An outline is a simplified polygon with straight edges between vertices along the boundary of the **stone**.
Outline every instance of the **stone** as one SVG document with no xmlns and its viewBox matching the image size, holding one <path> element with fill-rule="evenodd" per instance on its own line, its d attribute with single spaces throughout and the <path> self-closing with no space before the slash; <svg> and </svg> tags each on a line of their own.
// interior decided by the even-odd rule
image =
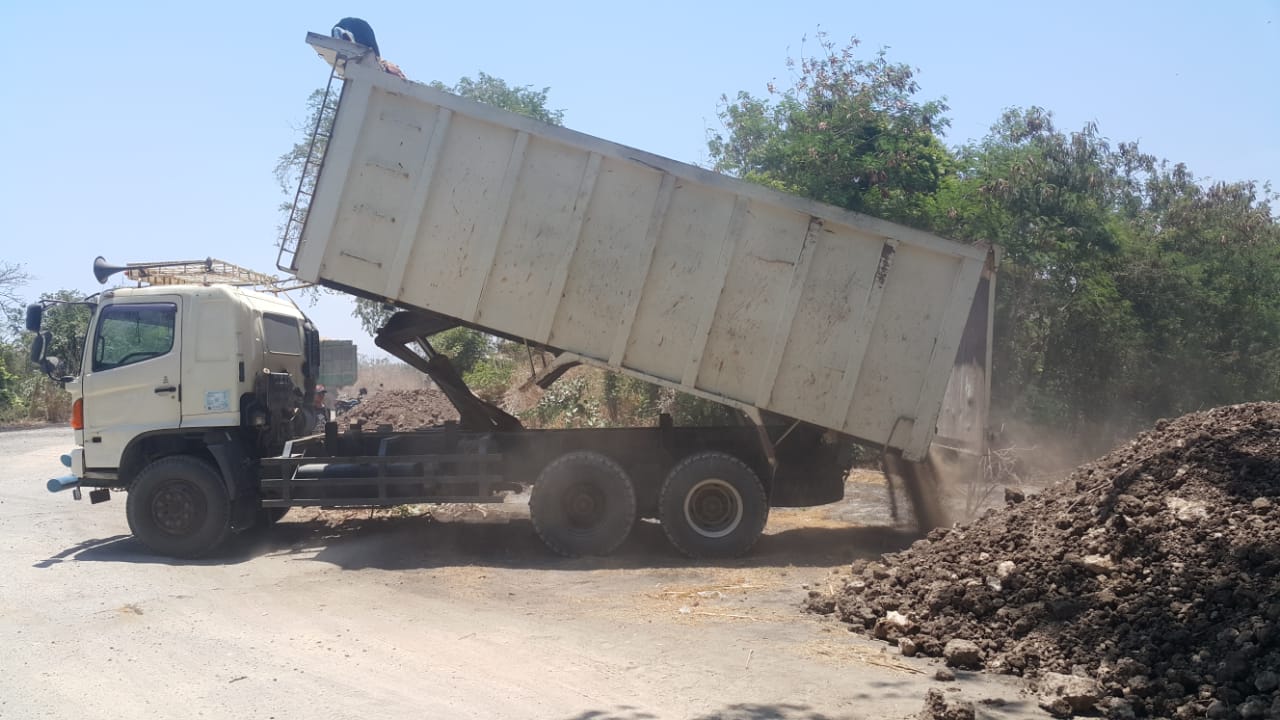
<svg viewBox="0 0 1280 720">
<path fill-rule="evenodd" d="M 1255 677 L 1254 683 L 1257 690 L 1263 693 L 1269 693 L 1280 687 L 1280 675 L 1273 671 L 1268 670 L 1260 673 Z"/>
<path fill-rule="evenodd" d="M 1099 704 L 1099 709 L 1103 712 L 1104 716 L 1110 720 L 1132 720 L 1136 718 L 1136 714 L 1130 702 L 1122 698 L 1114 697 L 1109 697 L 1103 699 Z"/>
<path fill-rule="evenodd" d="M 1062 718 L 1067 718 L 1072 716 L 1071 706 L 1062 698 L 1042 698 L 1038 704 L 1039 707 L 1055 717 Z"/>
<path fill-rule="evenodd" d="M 1257 718 L 1263 718 L 1267 716 L 1269 705 L 1261 696 L 1254 696 L 1249 698 L 1236 709 L 1241 718 L 1247 720 L 1251 720 Z"/>
<path fill-rule="evenodd" d="M 930 689 L 926 696 L 924 709 L 916 717 L 920 720 L 974 720 L 975 715 L 974 703 L 956 698 L 949 698 L 943 693 L 936 689 Z"/>
<path fill-rule="evenodd" d="M 1109 557 L 1102 555 L 1085 555 L 1081 560 L 1081 567 L 1086 570 L 1095 574 L 1104 575 L 1113 573 L 1116 569 L 1116 565 Z"/>
<path fill-rule="evenodd" d="M 1050 672 L 1042 673 L 1037 683 L 1039 692 L 1047 698 L 1060 698 L 1066 701 L 1072 712 L 1077 713 L 1092 711 L 1104 695 L 1103 690 L 1099 683 L 1091 678 Z"/>
<path fill-rule="evenodd" d="M 1209 514 L 1207 505 L 1203 502 L 1172 496 L 1166 499 L 1166 505 L 1178 520 L 1186 524 L 1192 524 L 1207 518 Z"/>
<path fill-rule="evenodd" d="M 943 656 L 947 666 L 972 669 L 980 668 L 982 664 L 982 652 L 979 646 L 971 641 L 963 639 L 954 639 L 947 642 L 943 650 Z"/>
</svg>

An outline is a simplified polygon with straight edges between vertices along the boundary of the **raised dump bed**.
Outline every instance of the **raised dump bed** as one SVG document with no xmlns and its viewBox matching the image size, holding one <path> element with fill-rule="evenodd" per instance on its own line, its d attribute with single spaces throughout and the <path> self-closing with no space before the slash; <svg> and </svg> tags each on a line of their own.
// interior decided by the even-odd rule
<svg viewBox="0 0 1280 720">
<path fill-rule="evenodd" d="M 345 81 L 306 223 L 296 240 L 286 238 L 280 266 L 302 279 L 454 318 L 473 326 L 561 351 L 564 358 L 607 368 L 751 411 L 759 409 L 814 424 L 920 459 L 927 455 L 947 396 L 954 411 L 942 421 L 959 440 L 979 442 L 986 404 L 993 248 L 966 244 L 783 193 L 468 100 L 390 75 L 360 46 L 312 34 L 309 41 Z"/>
</svg>

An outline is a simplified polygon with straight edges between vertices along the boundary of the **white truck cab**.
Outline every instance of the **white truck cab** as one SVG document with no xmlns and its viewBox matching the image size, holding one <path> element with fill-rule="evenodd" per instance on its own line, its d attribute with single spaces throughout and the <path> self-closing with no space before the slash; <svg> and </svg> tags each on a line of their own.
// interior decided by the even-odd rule
<svg viewBox="0 0 1280 720">
<path fill-rule="evenodd" d="M 62 378 L 73 399 L 72 423 L 77 446 L 68 456 L 71 475 L 49 482 L 50 490 L 89 487 L 93 501 L 109 499 L 109 488 L 134 490 L 138 479 L 164 461 L 172 483 L 154 479 L 155 493 L 130 493 L 130 523 L 163 517 L 165 508 L 149 506 L 134 513 L 134 502 L 172 507 L 190 499 L 190 493 L 164 491 L 166 484 L 191 482 L 186 469 L 218 479 L 230 505 L 240 496 L 253 496 L 253 480 L 243 475 L 249 460 L 278 452 L 289 439 L 311 433 L 315 426 L 314 395 L 319 368 L 319 335 L 302 311 L 289 300 L 247 286 L 264 284 L 264 277 L 216 260 L 196 262 L 138 264 L 119 268 L 141 286 L 109 289 L 88 303 L 93 307 L 78 375 Z M 100 260 L 94 268 L 103 282 L 110 267 Z M 32 311 L 27 322 L 36 331 L 42 311 Z M 243 505 L 257 510 L 256 497 Z M 174 456 L 188 459 L 175 465 Z"/>
<path fill-rule="evenodd" d="M 78 444 L 83 448 L 85 469 L 103 476 L 116 472 L 129 445 L 154 433 L 170 433 L 175 430 L 238 427 L 242 425 L 242 407 L 252 398 L 255 379 L 265 371 L 288 374 L 295 386 L 306 393 L 304 316 L 293 304 L 264 293 L 228 285 L 184 285 L 118 289 L 103 293 L 89 329 L 80 378 L 67 385 L 81 409 L 82 427 L 76 431 Z"/>
</svg>

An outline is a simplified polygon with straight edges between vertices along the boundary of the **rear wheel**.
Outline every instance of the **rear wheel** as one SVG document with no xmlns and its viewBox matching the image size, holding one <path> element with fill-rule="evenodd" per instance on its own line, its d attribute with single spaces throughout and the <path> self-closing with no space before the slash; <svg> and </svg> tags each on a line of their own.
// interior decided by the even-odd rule
<svg viewBox="0 0 1280 720">
<path fill-rule="evenodd" d="M 659 503 L 659 516 L 664 531 L 671 542 L 679 551 L 692 558 L 724 558 L 740 556 L 752 547 L 762 533 L 768 517 L 768 501 L 762 484 L 756 474 L 741 460 L 722 452 L 704 452 L 686 458 L 671 471 L 664 482 Z"/>
<path fill-rule="evenodd" d="M 633 486 L 625 470 L 605 455 L 590 451 L 578 451 L 565 454 L 548 465 L 535 481 L 530 498 L 530 512 L 535 529 L 546 545 L 557 553 L 570 557 L 585 555 L 608 555 L 626 540 L 636 519 L 636 500 Z"/>
<path fill-rule="evenodd" d="M 191 456 L 179 455 L 159 459 L 144 468 L 137 476 L 129 489 L 126 505 L 129 526 L 135 537 L 156 553 L 175 557 L 192 558 L 208 554 L 218 547 L 230 533 L 231 505 L 219 471 L 207 462 Z"/>
</svg>

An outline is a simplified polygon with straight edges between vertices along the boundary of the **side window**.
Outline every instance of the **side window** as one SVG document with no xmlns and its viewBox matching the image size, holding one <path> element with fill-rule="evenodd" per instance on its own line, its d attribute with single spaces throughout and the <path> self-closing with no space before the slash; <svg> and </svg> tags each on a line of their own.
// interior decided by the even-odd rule
<svg viewBox="0 0 1280 720">
<path fill-rule="evenodd" d="M 92 371 L 107 370 L 139 362 L 167 354 L 173 346 L 177 305 L 170 303 L 110 305 L 102 309 L 98 321 L 94 343 Z"/>
<path fill-rule="evenodd" d="M 301 333 L 297 319 L 288 316 L 264 313 L 262 319 L 265 346 L 267 351 L 275 354 L 302 355 L 303 350 Z"/>
</svg>

